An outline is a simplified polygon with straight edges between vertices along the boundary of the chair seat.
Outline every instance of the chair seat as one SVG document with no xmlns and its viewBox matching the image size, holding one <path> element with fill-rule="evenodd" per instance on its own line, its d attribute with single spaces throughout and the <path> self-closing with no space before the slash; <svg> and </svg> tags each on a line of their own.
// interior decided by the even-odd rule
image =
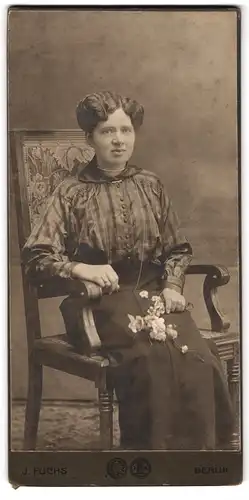
<svg viewBox="0 0 249 500">
<path fill-rule="evenodd" d="M 74 351 L 73 347 L 68 343 L 66 334 L 61 334 L 42 338 L 36 340 L 34 344 L 36 360 L 43 364 L 62 371 L 92 380 L 95 380 L 100 370 L 106 369 L 109 365 L 109 360 L 103 356 L 97 355 L 93 355 L 89 356 L 80 354 Z M 221 356 L 227 359 L 232 359 L 239 342 L 239 334 L 232 332 L 221 333 L 208 330 L 200 330 L 201 335 L 207 339 L 213 340 L 217 346 Z"/>
<path fill-rule="evenodd" d="M 96 381 L 101 371 L 106 370 L 109 365 L 108 359 L 101 356 L 95 355 L 88 356 L 79 354 L 74 351 L 72 346 L 68 343 L 66 334 L 60 334 L 35 340 L 34 345 L 34 355 L 37 362 L 55 369 L 60 370 L 89 380 Z"/>
<path fill-rule="evenodd" d="M 235 332 L 218 332 L 207 330 L 200 330 L 202 337 L 214 341 L 218 349 L 220 357 L 223 361 L 227 361 L 234 360 L 238 356 L 239 340 L 239 333 Z"/>
</svg>

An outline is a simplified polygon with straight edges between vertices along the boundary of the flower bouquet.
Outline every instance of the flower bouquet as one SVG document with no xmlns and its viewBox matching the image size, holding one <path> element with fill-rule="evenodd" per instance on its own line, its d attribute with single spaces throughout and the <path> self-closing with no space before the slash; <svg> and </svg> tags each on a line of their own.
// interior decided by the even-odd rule
<svg viewBox="0 0 249 500">
<path fill-rule="evenodd" d="M 189 350 L 188 345 L 180 345 L 177 341 L 178 333 L 175 325 L 170 324 L 166 325 L 165 320 L 163 316 L 166 312 L 163 298 L 159 295 L 153 295 L 150 299 L 152 303 L 143 317 L 139 315 L 135 316 L 128 314 L 129 321 L 128 327 L 136 337 L 137 333 L 142 331 L 148 335 L 148 339 L 152 344 L 152 341 L 164 342 L 168 339 L 173 342 L 174 346 L 183 354 L 186 354 Z M 140 298 L 149 299 L 149 295 L 148 291 L 144 290 L 139 292 Z"/>
</svg>

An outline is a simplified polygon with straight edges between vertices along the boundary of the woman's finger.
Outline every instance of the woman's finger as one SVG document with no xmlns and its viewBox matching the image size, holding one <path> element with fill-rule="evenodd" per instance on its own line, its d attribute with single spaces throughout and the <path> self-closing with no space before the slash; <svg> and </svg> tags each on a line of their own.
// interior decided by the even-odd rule
<svg viewBox="0 0 249 500">
<path fill-rule="evenodd" d="M 167 314 L 169 314 L 171 312 L 172 300 L 171 298 L 167 297 L 165 299 L 165 309 Z"/>
<path fill-rule="evenodd" d="M 118 281 L 116 280 L 112 280 L 111 285 L 113 290 L 116 290 L 118 287 Z"/>
<path fill-rule="evenodd" d="M 184 301 L 180 301 L 177 303 L 176 310 L 177 311 L 181 312 L 184 311 L 185 307 L 184 303 L 182 302 Z"/>
<path fill-rule="evenodd" d="M 176 307 L 176 311 L 183 311 L 185 308 L 186 302 L 184 296 L 180 296 L 180 297 L 177 301 Z"/>
<path fill-rule="evenodd" d="M 94 277 L 93 281 L 102 288 L 106 288 L 104 287 L 106 286 L 104 281 L 102 277 L 97 276 L 95 277 Z"/>
<path fill-rule="evenodd" d="M 104 281 L 105 285 L 107 288 L 112 287 L 112 281 L 108 275 L 107 273 L 104 273 L 102 277 L 103 281 Z"/>
<path fill-rule="evenodd" d="M 112 266 L 107 266 L 107 269 L 106 267 L 105 273 L 108 277 L 112 283 L 113 283 L 117 281 L 118 281 L 118 277 L 114 270 L 110 267 Z"/>
<path fill-rule="evenodd" d="M 175 312 L 177 309 L 177 302 L 173 300 L 171 302 L 171 312 Z"/>
<path fill-rule="evenodd" d="M 114 269 L 113 270 L 112 266 L 108 265 L 106 267 L 106 271 L 110 277 L 111 275 L 114 280 L 118 280 L 118 276 Z"/>
<path fill-rule="evenodd" d="M 113 292 L 117 290 L 117 286 L 118 284 L 116 280 L 114 280 L 114 278 L 109 271 L 107 271 L 103 278 L 105 283 L 105 288 L 107 293 L 112 294 Z"/>
<path fill-rule="evenodd" d="M 116 284 L 113 286 L 113 291 L 117 291 L 121 288 L 120 287 L 118 283 L 114 283 Z"/>
<path fill-rule="evenodd" d="M 116 290 L 118 285 L 119 279 L 118 275 L 115 272 L 111 267 L 111 269 L 109 273 L 108 271 L 108 276 L 111 281 L 113 289 Z"/>
<path fill-rule="evenodd" d="M 184 296 L 182 296 L 181 299 L 180 304 L 181 302 L 181 309 L 179 310 L 184 311 L 186 306 L 186 301 Z"/>
<path fill-rule="evenodd" d="M 110 289 L 110 293 L 112 293 L 118 290 L 118 282 L 116 281 L 111 281 Z"/>
<path fill-rule="evenodd" d="M 107 288 L 109 294 L 113 294 L 112 293 L 117 291 L 119 288 L 118 284 L 113 284 L 109 286 L 108 289 Z"/>
</svg>

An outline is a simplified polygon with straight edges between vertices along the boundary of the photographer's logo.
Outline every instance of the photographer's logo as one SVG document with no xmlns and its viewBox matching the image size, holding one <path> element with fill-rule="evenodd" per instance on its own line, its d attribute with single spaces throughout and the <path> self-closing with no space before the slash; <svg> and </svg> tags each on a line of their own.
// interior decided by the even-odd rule
<svg viewBox="0 0 249 500">
<path fill-rule="evenodd" d="M 142 457 L 138 457 L 134 459 L 130 465 L 130 471 L 131 475 L 132 475 L 139 478 L 144 478 L 148 476 L 150 474 L 151 470 L 151 466 L 148 460 Z"/>
<path fill-rule="evenodd" d="M 113 458 L 108 462 L 107 467 L 107 473 L 111 478 L 116 479 L 122 478 L 126 476 L 127 472 L 127 464 L 125 460 L 121 458 Z"/>
</svg>

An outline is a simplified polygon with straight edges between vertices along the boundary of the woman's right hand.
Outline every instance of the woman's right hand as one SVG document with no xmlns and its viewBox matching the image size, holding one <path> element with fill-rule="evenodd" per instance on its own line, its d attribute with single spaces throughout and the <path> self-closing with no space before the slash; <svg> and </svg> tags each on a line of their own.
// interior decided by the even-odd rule
<svg viewBox="0 0 249 500">
<path fill-rule="evenodd" d="M 105 290 L 106 293 L 112 293 L 119 290 L 119 278 L 115 271 L 109 264 L 103 265 L 92 265 L 81 263 L 77 263 L 73 268 L 72 273 L 72 277 L 77 279 L 90 281 L 95 283 Z"/>
</svg>

